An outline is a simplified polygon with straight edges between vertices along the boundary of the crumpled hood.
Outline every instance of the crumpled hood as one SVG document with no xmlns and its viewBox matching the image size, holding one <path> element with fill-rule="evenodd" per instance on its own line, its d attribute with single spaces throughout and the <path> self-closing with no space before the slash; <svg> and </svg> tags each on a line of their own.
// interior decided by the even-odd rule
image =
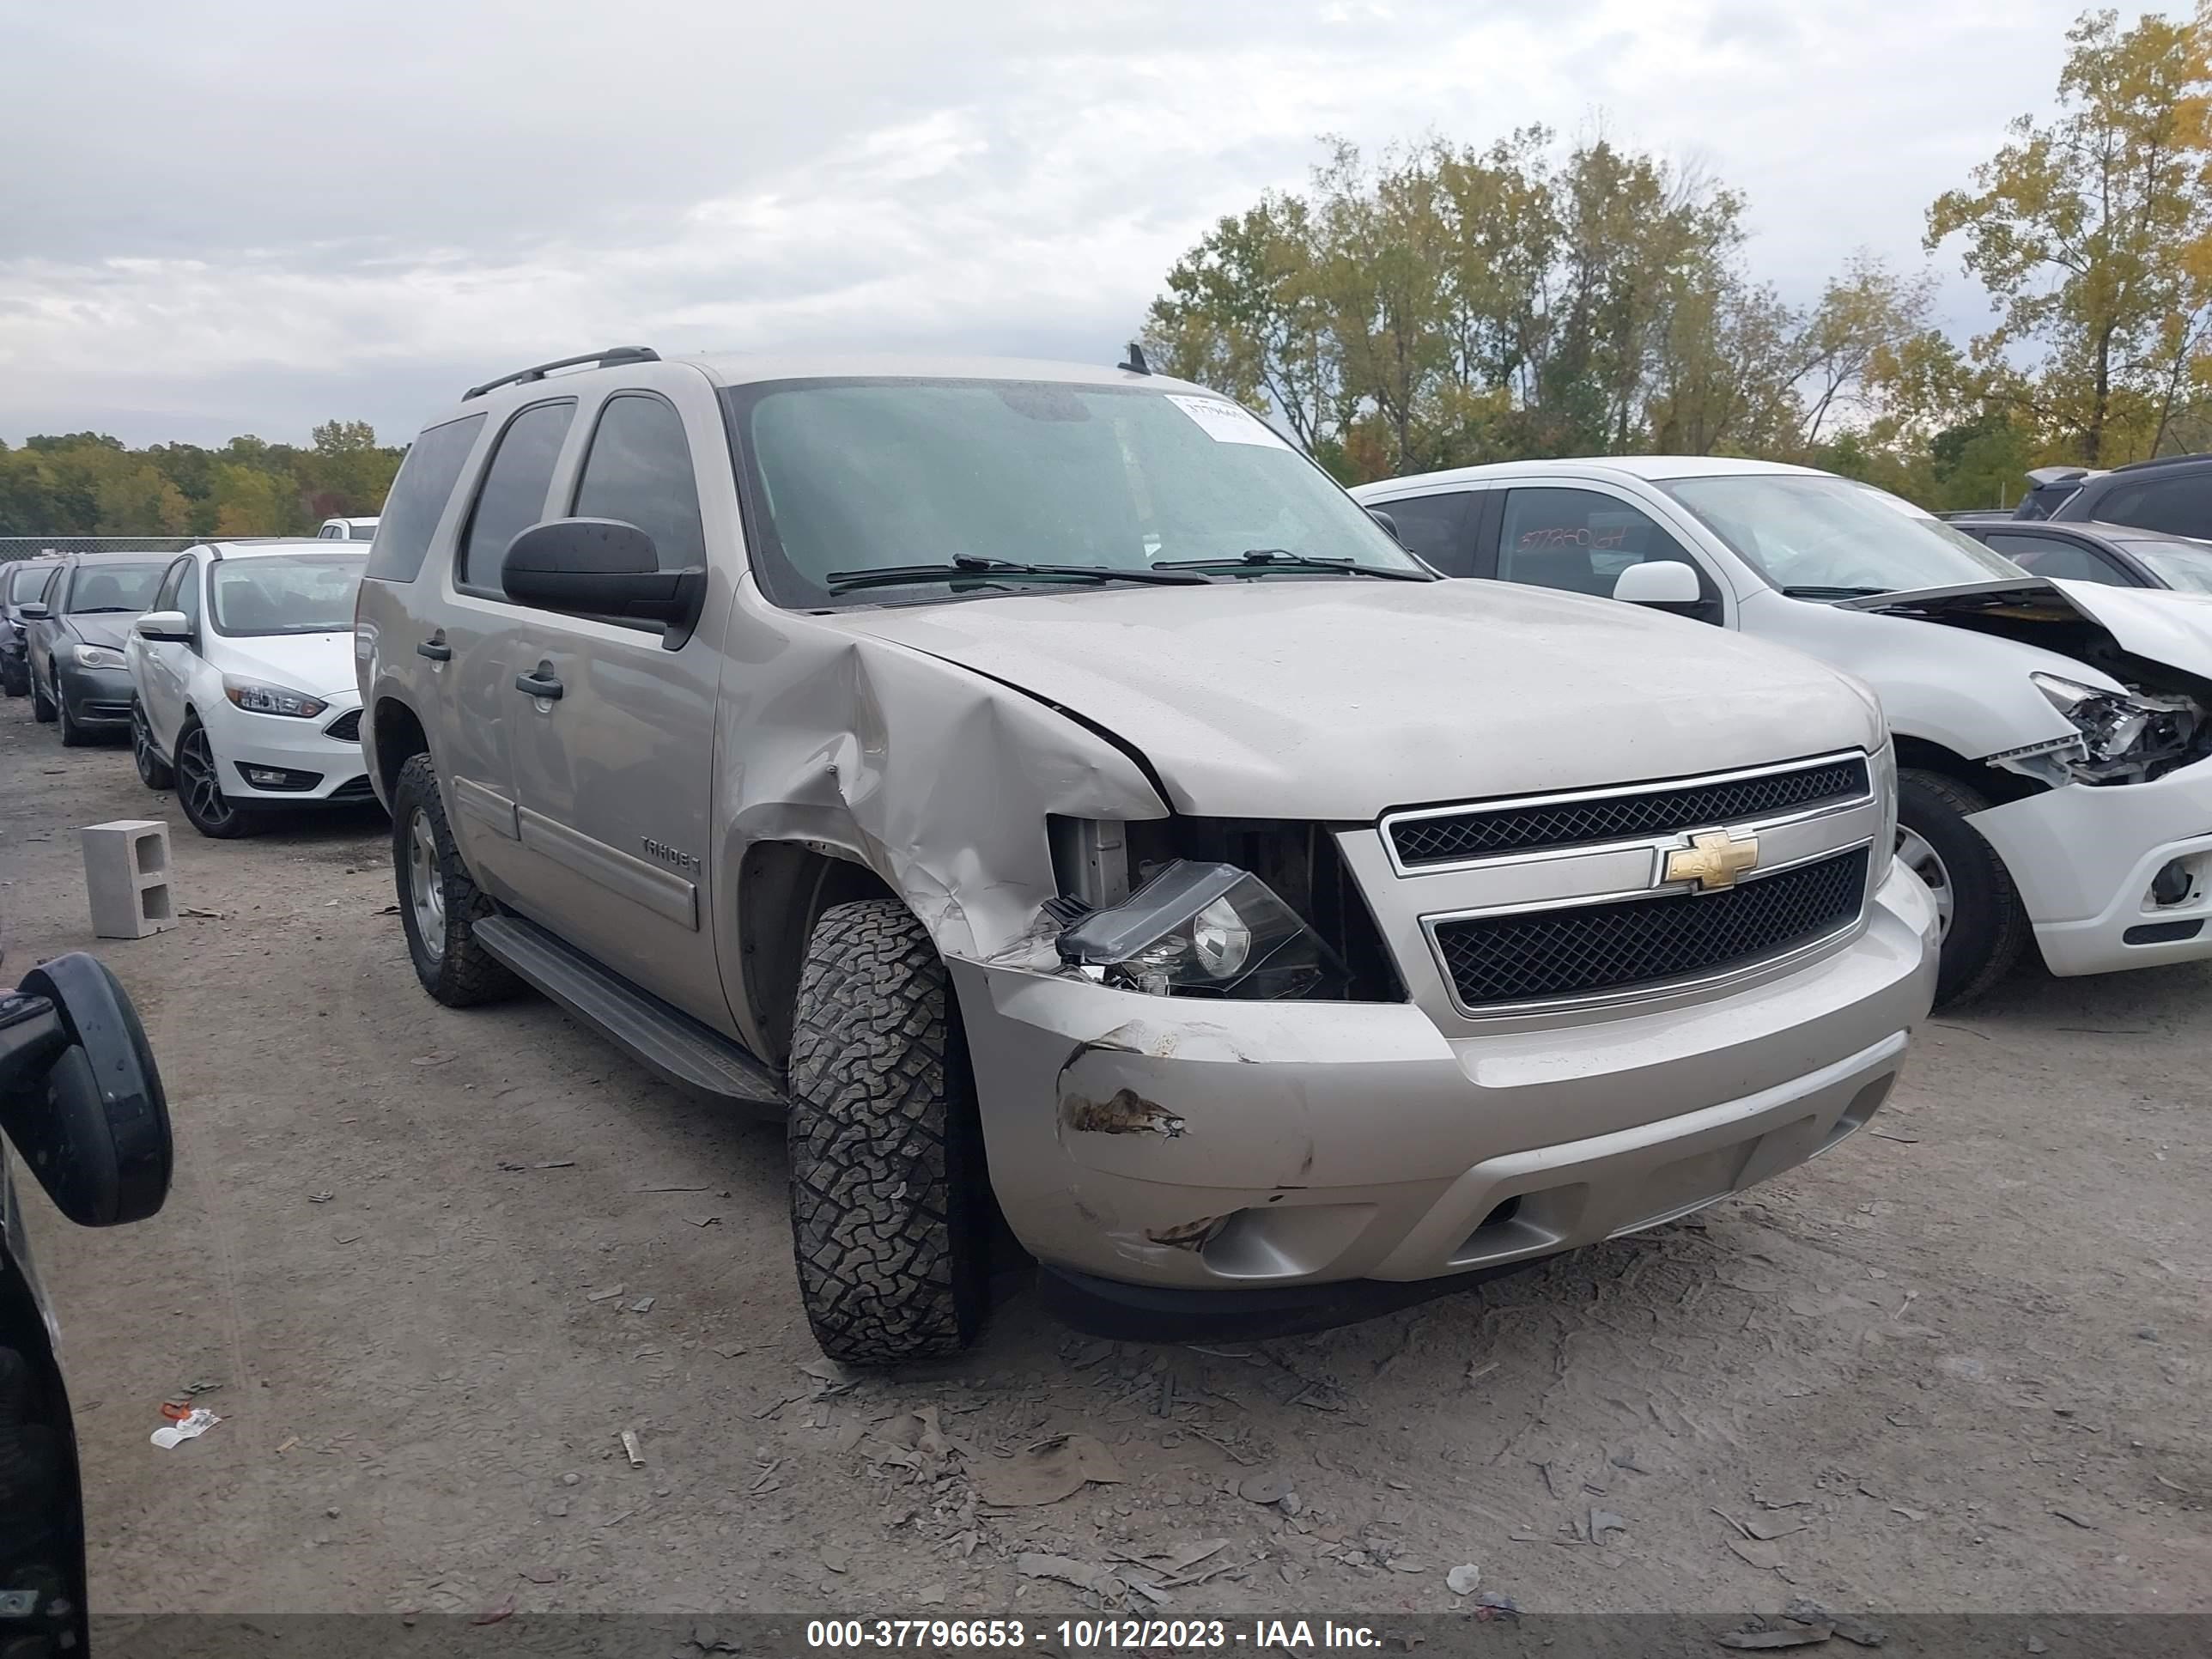
<svg viewBox="0 0 2212 1659">
<path fill-rule="evenodd" d="M 2051 583 L 2077 610 L 2104 626 L 2124 650 L 2199 675 L 2212 677 L 2212 596 L 2158 589 L 2136 589 L 2075 580 L 2058 580 Z"/>
<path fill-rule="evenodd" d="M 1396 582 L 1281 579 L 1198 587 L 1082 590 L 840 613 L 820 620 L 959 664 L 1060 707 L 1137 748 L 1164 779 L 1177 811 L 1210 815 L 1365 821 L 1394 806 L 1676 776 L 1880 743 L 1881 715 L 1871 694 L 1810 659 L 1722 630 L 1611 601 L 1480 581 Z"/>
<path fill-rule="evenodd" d="M 135 617 L 118 613 L 94 612 L 68 615 L 64 619 L 69 629 L 86 643 L 121 650 L 125 643 Z"/>
<path fill-rule="evenodd" d="M 342 696 L 357 696 L 353 633 L 349 631 L 310 634 L 224 638 L 221 662 L 226 672 L 246 678 L 265 678 L 270 684 L 335 701 Z"/>
</svg>

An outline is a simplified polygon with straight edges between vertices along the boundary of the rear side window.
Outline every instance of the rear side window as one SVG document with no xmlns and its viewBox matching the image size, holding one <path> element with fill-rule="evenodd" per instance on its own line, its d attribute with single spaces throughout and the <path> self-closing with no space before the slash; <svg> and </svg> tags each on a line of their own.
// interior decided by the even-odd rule
<svg viewBox="0 0 2212 1659">
<path fill-rule="evenodd" d="M 2191 469 L 2182 476 L 2121 484 L 2110 489 L 2094 506 L 2095 515 L 2113 522 L 2196 538 L 2212 537 L 2212 468 Z"/>
<path fill-rule="evenodd" d="M 1455 577 L 1472 575 L 1472 551 L 1466 529 L 1467 514 L 1476 496 L 1471 491 L 1398 498 L 1374 504 L 1377 510 L 1388 515 L 1396 526 L 1401 545 L 1437 568 Z"/>
<path fill-rule="evenodd" d="M 2114 565 L 2084 546 L 2061 538 L 2000 532 L 1989 536 L 1987 544 L 2033 574 L 2042 577 L 2122 586 L 2130 585 Z"/>
<path fill-rule="evenodd" d="M 421 434 L 404 458 L 387 497 L 365 573 L 366 577 L 389 581 L 411 581 L 419 572 L 437 526 L 486 416 L 479 412 L 431 428 Z"/>
<path fill-rule="evenodd" d="M 696 480 L 680 415 L 672 405 L 653 395 L 628 394 L 609 399 L 593 432 L 572 510 L 574 516 L 608 519 L 629 523 L 647 532 L 653 540 L 659 568 L 664 571 L 704 566 L 706 560 Z"/>
<path fill-rule="evenodd" d="M 504 595 L 501 568 L 507 546 L 518 534 L 543 520 L 553 472 L 575 409 L 574 401 L 532 405 L 514 417 L 501 434 L 462 538 L 457 579 L 464 587 L 495 595 Z"/>
</svg>

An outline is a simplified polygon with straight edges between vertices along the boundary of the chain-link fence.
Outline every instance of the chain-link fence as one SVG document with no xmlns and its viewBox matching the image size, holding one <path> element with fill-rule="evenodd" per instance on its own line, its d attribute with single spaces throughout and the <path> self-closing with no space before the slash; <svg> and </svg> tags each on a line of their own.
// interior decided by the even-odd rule
<svg viewBox="0 0 2212 1659">
<path fill-rule="evenodd" d="M 36 535 L 29 536 L 0 537 L 0 563 L 52 554 L 110 551 L 142 551 L 152 553 L 173 553 L 197 544 L 202 538 L 188 537 L 141 537 Z"/>
</svg>

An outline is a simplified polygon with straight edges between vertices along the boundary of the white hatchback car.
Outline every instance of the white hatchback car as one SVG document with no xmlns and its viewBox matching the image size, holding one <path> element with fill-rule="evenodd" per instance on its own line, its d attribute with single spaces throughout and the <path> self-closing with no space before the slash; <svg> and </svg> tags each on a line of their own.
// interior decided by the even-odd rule
<svg viewBox="0 0 2212 1659">
<path fill-rule="evenodd" d="M 202 544 L 179 556 L 165 574 L 151 609 L 137 619 L 125 649 L 133 690 L 132 736 L 139 775 L 150 789 L 174 789 L 185 817 L 204 836 L 226 839 L 251 832 L 270 809 L 372 801 L 359 741 L 360 702 L 353 658 L 352 617 L 368 547 L 304 539 L 284 542 Z"/>
<path fill-rule="evenodd" d="M 1938 1002 L 1966 999 L 1996 982 L 2032 942 L 2056 975 L 2091 974 L 2212 957 L 2212 599 L 2041 578 L 1886 491 L 1806 467 L 1717 458 L 1612 457 L 1499 464 L 1361 485 L 1353 496 L 1389 519 L 1404 544 L 1442 571 L 1637 602 L 1798 648 L 1869 684 L 1883 702 L 1899 765 L 1899 854 L 1930 886 L 1944 929 Z M 1717 675 L 1711 717 L 1723 724 L 1741 716 Z"/>
</svg>

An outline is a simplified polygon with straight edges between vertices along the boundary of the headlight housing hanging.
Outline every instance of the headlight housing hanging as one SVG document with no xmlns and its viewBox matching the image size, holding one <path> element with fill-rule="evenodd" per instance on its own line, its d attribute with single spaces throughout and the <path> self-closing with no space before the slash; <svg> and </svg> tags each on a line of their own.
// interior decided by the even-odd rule
<svg viewBox="0 0 2212 1659">
<path fill-rule="evenodd" d="M 1057 944 L 1061 961 L 1094 973 L 1106 983 L 1152 994 L 1183 994 L 1249 1000 L 1295 998 L 1339 992 L 1349 975 L 1335 954 L 1264 882 L 1234 865 L 1175 860 L 1164 866 L 1121 904 L 1084 915 L 1062 931 Z"/>
<path fill-rule="evenodd" d="M 2028 676 L 2039 690 L 2081 733 L 2085 760 L 2065 762 L 2078 778 L 2094 784 L 2135 781 L 2155 775 L 2161 764 L 2185 755 L 2200 719 L 2196 706 L 2186 699 L 2110 690 L 2039 671 Z"/>
</svg>

